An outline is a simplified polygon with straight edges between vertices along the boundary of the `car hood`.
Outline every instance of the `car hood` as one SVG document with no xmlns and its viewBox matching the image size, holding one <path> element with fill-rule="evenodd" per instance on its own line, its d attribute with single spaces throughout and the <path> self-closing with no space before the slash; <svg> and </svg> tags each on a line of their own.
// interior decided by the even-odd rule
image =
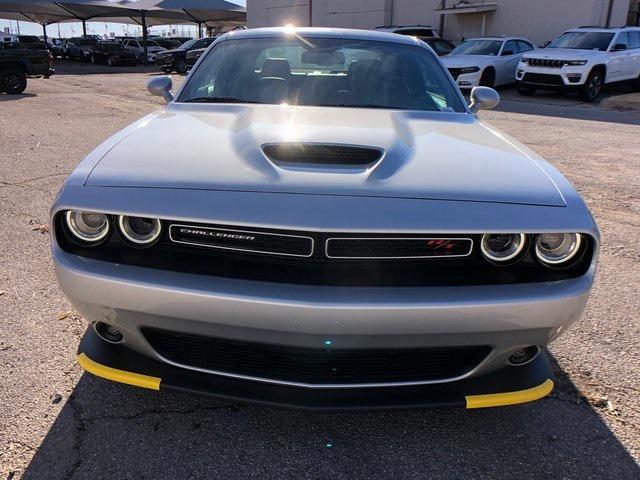
<svg viewBox="0 0 640 480">
<path fill-rule="evenodd" d="M 527 52 L 523 56 L 528 57 L 558 60 L 572 60 L 574 59 L 579 60 L 592 58 L 594 54 L 603 53 L 598 51 L 592 50 L 569 49 L 557 48 L 547 48 L 543 49 L 538 49 Z"/>
<path fill-rule="evenodd" d="M 477 66 L 486 65 L 492 63 L 496 57 L 488 55 L 447 55 L 441 58 L 446 67 L 458 67 Z"/>
<path fill-rule="evenodd" d="M 161 52 L 163 56 L 185 54 L 186 52 L 185 50 L 177 49 L 173 49 L 169 50 L 164 50 Z"/>
<path fill-rule="evenodd" d="M 543 160 L 529 156 L 524 149 L 483 124 L 474 115 L 461 113 L 402 111 L 375 109 L 257 105 L 172 104 L 166 110 L 143 122 L 108 151 L 95 166 L 86 180 L 85 185 L 107 187 L 144 187 L 331 195 L 342 195 L 497 202 L 555 206 L 564 206 L 563 196 L 543 168 Z M 346 166 L 307 164 L 284 165 L 271 162 L 264 154 L 261 145 L 292 142 L 366 146 L 382 149 L 385 153 L 380 160 L 370 166 Z"/>
</svg>

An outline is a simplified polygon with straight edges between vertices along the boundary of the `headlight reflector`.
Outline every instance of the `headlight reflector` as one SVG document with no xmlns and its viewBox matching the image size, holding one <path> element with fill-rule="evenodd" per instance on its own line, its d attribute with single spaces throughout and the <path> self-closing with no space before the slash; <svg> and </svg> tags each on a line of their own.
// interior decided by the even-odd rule
<svg viewBox="0 0 640 480">
<path fill-rule="evenodd" d="M 582 235 L 577 233 L 548 233 L 542 234 L 537 237 L 535 246 L 536 256 L 544 263 L 551 265 L 555 265 L 564 263 L 568 261 L 576 255 L 580 249 L 582 242 Z"/>
<path fill-rule="evenodd" d="M 490 260 L 496 262 L 505 262 L 515 258 L 523 251 L 526 243 L 526 238 L 524 234 L 510 234 L 484 234 L 481 241 L 481 250 L 484 256 Z"/>
<path fill-rule="evenodd" d="M 464 67 L 460 68 L 460 74 L 473 73 L 477 72 L 481 69 L 480 68 L 476 66 L 472 66 L 470 67 Z"/>
<path fill-rule="evenodd" d="M 95 243 L 105 238 L 110 229 L 108 217 L 102 213 L 77 211 L 68 211 L 66 214 L 66 223 L 69 230 L 75 237 L 85 242 Z"/>
<path fill-rule="evenodd" d="M 161 233 L 161 223 L 158 219 L 154 218 L 119 216 L 119 226 L 121 232 L 127 240 L 138 245 L 150 245 L 158 239 Z"/>
<path fill-rule="evenodd" d="M 582 66 L 587 64 L 589 62 L 586 60 L 570 60 L 566 61 L 566 64 L 572 66 Z"/>
</svg>

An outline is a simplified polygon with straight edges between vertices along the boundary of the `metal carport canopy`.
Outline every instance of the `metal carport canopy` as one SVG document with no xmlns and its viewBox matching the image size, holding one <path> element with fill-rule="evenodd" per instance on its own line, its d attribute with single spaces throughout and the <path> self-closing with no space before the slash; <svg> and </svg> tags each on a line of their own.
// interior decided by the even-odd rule
<svg viewBox="0 0 640 480">
<path fill-rule="evenodd" d="M 231 26 L 244 25 L 246 22 L 246 8 L 240 5 L 223 0 L 146 0 L 132 1 L 126 0 L 120 3 L 130 8 L 135 8 L 146 11 L 148 17 L 153 17 L 157 11 L 166 14 L 170 12 L 181 15 L 186 15 L 190 22 L 198 24 L 205 24 L 208 26 Z"/>
<path fill-rule="evenodd" d="M 62 2 L 35 0 L 0 0 L 0 18 L 33 22 L 43 25 L 60 22 L 71 21 L 85 21 L 102 16 L 124 17 L 128 16 L 128 10 L 119 4 L 102 0 L 77 0 L 73 2 Z"/>
</svg>

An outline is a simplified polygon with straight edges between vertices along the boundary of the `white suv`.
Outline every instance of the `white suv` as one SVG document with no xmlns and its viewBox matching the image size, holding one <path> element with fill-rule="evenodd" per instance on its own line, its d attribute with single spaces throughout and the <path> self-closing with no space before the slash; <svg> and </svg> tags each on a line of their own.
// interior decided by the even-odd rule
<svg viewBox="0 0 640 480">
<path fill-rule="evenodd" d="M 599 95 L 604 84 L 632 80 L 635 88 L 640 87 L 640 27 L 603 28 L 593 27 L 583 27 L 565 32 L 545 48 L 534 50 L 523 56 L 516 72 L 519 94 L 532 95 L 538 89 L 576 90 L 583 101 L 594 101 Z"/>
</svg>

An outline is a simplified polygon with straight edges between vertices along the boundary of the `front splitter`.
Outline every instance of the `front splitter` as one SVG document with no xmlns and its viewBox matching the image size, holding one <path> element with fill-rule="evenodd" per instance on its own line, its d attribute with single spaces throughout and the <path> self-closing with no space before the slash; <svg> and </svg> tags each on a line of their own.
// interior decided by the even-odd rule
<svg viewBox="0 0 640 480">
<path fill-rule="evenodd" d="M 479 408 L 510 405 L 533 401 L 548 395 L 553 388 L 553 372 L 547 355 L 543 352 L 527 365 L 515 367 L 508 366 L 487 374 L 454 382 L 400 387 L 334 388 L 304 388 L 235 378 L 200 372 L 178 367 L 149 358 L 123 346 L 108 343 L 99 338 L 93 329 L 89 327 L 80 344 L 78 361 L 85 370 L 93 374 L 110 380 L 155 390 L 169 390 L 208 395 L 233 402 L 258 403 L 280 407 L 334 411 L 411 408 Z"/>
</svg>

